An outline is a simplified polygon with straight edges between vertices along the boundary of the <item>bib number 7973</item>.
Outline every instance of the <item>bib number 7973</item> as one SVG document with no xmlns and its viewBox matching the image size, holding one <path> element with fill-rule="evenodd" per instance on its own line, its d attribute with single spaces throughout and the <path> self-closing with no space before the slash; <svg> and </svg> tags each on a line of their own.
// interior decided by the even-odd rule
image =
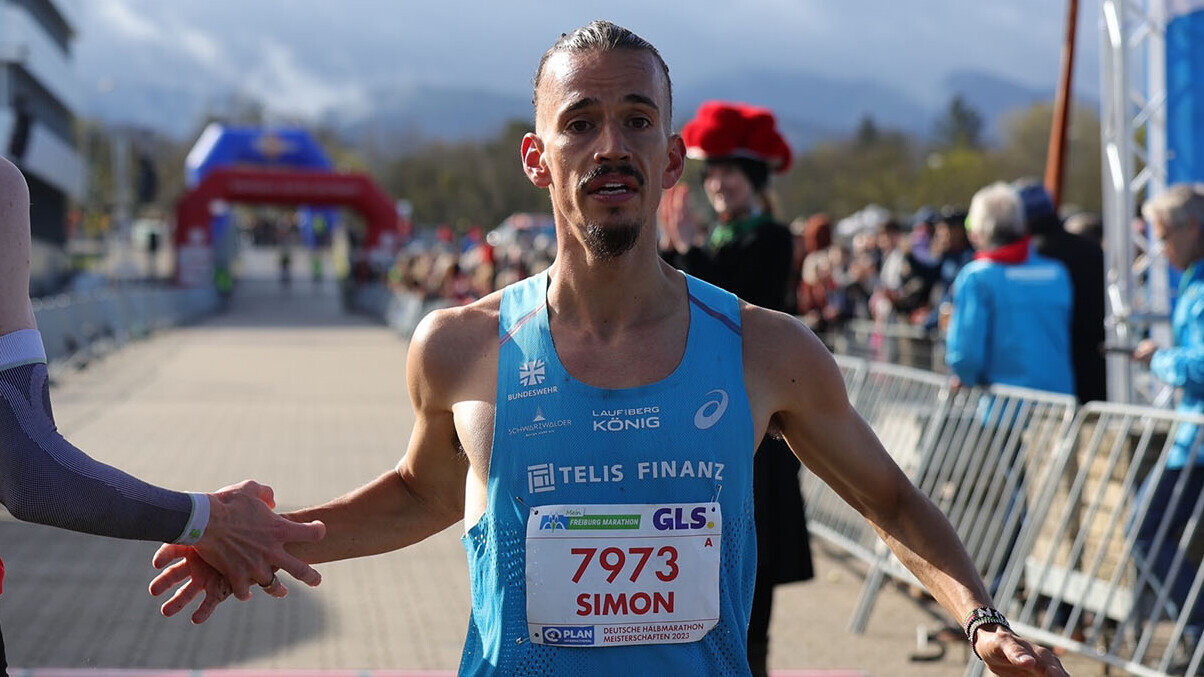
<svg viewBox="0 0 1204 677">
<path fill-rule="evenodd" d="M 526 552 L 527 633 L 533 642 L 561 646 L 593 647 L 696 642 L 718 623 L 720 612 L 720 563 L 722 555 L 722 512 L 715 501 L 689 504 L 573 504 L 536 506 L 527 519 Z"/>
<path fill-rule="evenodd" d="M 654 553 L 657 560 L 652 571 L 660 581 L 670 582 L 676 579 L 680 571 L 678 564 L 678 551 L 674 546 L 666 545 L 658 549 L 651 547 L 607 547 L 600 550 L 593 547 L 577 547 L 571 549 L 571 554 L 582 558 L 572 578 L 573 583 L 579 583 L 596 558 L 597 565 L 607 573 L 607 583 L 613 583 L 623 572 L 630 556 L 634 563 L 630 572 L 629 580 L 634 583 L 638 582 Z"/>
</svg>

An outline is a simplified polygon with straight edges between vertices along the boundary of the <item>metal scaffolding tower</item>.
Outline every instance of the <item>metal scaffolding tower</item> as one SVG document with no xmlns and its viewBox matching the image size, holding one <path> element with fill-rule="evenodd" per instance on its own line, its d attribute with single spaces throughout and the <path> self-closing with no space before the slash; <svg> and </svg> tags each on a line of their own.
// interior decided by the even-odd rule
<svg viewBox="0 0 1204 677">
<path fill-rule="evenodd" d="M 1107 302 L 1106 317 L 1108 345 L 1118 347 L 1107 355 L 1109 401 L 1168 404 L 1172 390 L 1158 387 L 1144 372 L 1139 373 L 1121 347 L 1133 347 L 1148 327 L 1164 346 L 1170 343 L 1167 263 L 1151 233 L 1133 228 L 1138 209 L 1145 198 L 1166 189 L 1167 173 L 1166 0 L 1102 0 L 1102 92 L 1101 130 L 1103 153 L 1103 208 Z"/>
</svg>

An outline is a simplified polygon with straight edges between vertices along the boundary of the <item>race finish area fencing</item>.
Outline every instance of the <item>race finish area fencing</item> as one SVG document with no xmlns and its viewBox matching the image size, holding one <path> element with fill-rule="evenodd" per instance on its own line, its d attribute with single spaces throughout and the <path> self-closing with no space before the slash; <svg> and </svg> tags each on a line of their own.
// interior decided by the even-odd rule
<svg viewBox="0 0 1204 677">
<path fill-rule="evenodd" d="M 189 323 L 214 312 L 219 306 L 219 297 L 213 288 L 184 289 L 171 287 L 127 285 L 122 287 L 102 288 L 33 299 L 32 303 L 47 355 L 53 366 L 84 366 L 89 361 L 120 347 L 129 341 L 143 338 L 165 328 Z"/>
<path fill-rule="evenodd" d="M 1204 418 L 1144 406 L 1092 403 L 1079 408 L 1069 396 L 1004 386 L 953 389 L 950 377 L 912 368 L 836 356 L 853 404 L 909 478 L 948 516 L 995 598 L 1018 632 L 1041 642 L 1144 677 L 1198 674 L 1204 659 L 1204 649 L 1189 617 L 1204 584 L 1204 539 L 1197 537 L 1204 495 L 1196 489 L 1203 469 L 1190 473 L 1199 451 L 1199 430 Z M 869 524 L 818 478 L 804 471 L 803 483 L 811 532 L 862 560 L 869 569 L 850 627 L 863 632 L 885 579 L 911 583 L 917 581 L 885 547 Z M 1178 441 L 1190 449 L 1185 472 L 1165 471 Z M 1158 510 L 1153 493 L 1138 491 L 1147 482 L 1164 485 L 1165 510 Z M 1144 521 L 1148 544 L 1136 548 L 1138 528 Z M 982 664 L 973 659 L 966 676 L 982 675 Z"/>
</svg>

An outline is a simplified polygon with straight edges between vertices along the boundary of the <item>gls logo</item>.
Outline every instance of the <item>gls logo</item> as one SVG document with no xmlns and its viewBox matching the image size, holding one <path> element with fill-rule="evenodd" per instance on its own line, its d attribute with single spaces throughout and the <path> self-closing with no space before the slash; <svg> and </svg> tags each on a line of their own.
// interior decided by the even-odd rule
<svg viewBox="0 0 1204 677">
<path fill-rule="evenodd" d="M 708 523 L 706 516 L 706 508 L 702 506 L 691 508 L 687 516 L 685 508 L 660 508 L 653 513 L 653 524 L 657 530 L 690 530 L 701 529 L 713 525 Z"/>
<path fill-rule="evenodd" d="M 721 389 L 713 389 L 706 394 L 707 400 L 695 413 L 694 424 L 699 430 L 706 430 L 714 426 L 721 419 L 727 408 L 729 400 L 727 393 Z"/>
<path fill-rule="evenodd" d="M 519 377 L 522 385 L 528 387 L 535 386 L 543 383 L 546 377 L 546 369 L 545 362 L 539 358 L 522 364 L 519 369 Z"/>
</svg>

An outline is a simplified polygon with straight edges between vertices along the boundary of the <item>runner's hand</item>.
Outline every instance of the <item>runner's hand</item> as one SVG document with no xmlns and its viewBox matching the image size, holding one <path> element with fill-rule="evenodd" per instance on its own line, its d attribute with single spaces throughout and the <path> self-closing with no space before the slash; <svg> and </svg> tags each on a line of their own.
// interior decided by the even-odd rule
<svg viewBox="0 0 1204 677">
<path fill-rule="evenodd" d="M 992 674 L 1004 677 L 1070 677 L 1068 673 L 1053 652 L 1045 648 L 1034 644 L 1005 629 L 997 627 L 991 631 L 985 628 L 979 630 L 976 635 L 975 648 Z"/>
<path fill-rule="evenodd" d="M 203 538 L 194 546 L 197 553 L 229 581 L 234 597 L 244 601 L 250 599 L 252 586 L 269 583 L 278 569 L 311 586 L 319 585 L 322 577 L 314 568 L 287 552 L 284 547 L 287 542 L 318 542 L 325 534 L 325 525 L 320 522 L 295 523 L 271 511 L 276 506 L 272 489 L 253 481 L 245 481 L 210 494 L 211 517 Z"/>
<path fill-rule="evenodd" d="M 158 596 L 179 583 L 184 582 L 161 607 L 161 613 L 169 618 L 183 610 L 200 595 L 204 593 L 204 598 L 191 617 L 193 624 L 204 623 L 219 605 L 229 597 L 232 589 L 228 581 L 202 559 L 195 549 L 189 546 L 165 544 L 157 552 L 154 559 L 158 568 L 164 565 L 160 563 L 178 559 L 152 580 L 149 588 L 151 595 Z"/>
</svg>

